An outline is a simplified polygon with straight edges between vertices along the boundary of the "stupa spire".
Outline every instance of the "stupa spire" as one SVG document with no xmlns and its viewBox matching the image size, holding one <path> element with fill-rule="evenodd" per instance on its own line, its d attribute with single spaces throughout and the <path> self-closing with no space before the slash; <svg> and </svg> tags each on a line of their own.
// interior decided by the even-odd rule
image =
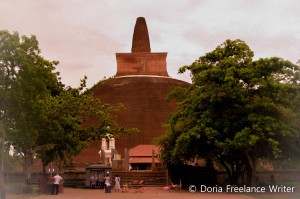
<svg viewBox="0 0 300 199">
<path fill-rule="evenodd" d="M 166 52 L 151 52 L 149 35 L 147 26 L 145 18 L 139 16 L 136 21 L 132 42 L 132 46 L 131 53 L 116 53 L 117 67 L 117 71 L 116 76 L 139 75 L 151 75 L 164 76 L 168 77 L 167 68 L 166 69 L 167 64 L 166 60 L 167 54 Z"/>
<path fill-rule="evenodd" d="M 148 32 L 148 30 L 145 18 L 141 17 L 138 17 L 136 21 L 132 42 L 132 47 L 131 51 L 132 53 L 137 52 L 151 52 L 149 35 Z"/>
</svg>

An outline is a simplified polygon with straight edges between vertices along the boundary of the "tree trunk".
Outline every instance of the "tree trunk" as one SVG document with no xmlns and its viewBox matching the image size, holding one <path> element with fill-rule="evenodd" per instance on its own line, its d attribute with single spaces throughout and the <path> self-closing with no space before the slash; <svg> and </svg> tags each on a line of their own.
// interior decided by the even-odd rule
<svg viewBox="0 0 300 199">
<path fill-rule="evenodd" d="M 24 168 L 23 168 L 25 176 L 24 175 L 25 179 L 25 180 L 30 179 L 32 177 L 31 164 L 32 166 L 33 153 L 31 151 L 33 150 L 28 150 L 30 151 L 26 153 L 25 156 Z"/>
<path fill-rule="evenodd" d="M 253 165 L 252 172 L 252 186 L 260 186 L 257 184 L 258 182 L 256 171 L 256 162 L 257 161 L 253 160 L 252 165 Z"/>
<path fill-rule="evenodd" d="M 246 163 L 247 169 L 247 185 L 250 186 L 256 186 L 256 180 L 257 182 L 256 175 L 256 162 L 255 158 L 251 158 L 249 153 L 247 152 L 245 152 L 245 153 L 247 160 L 247 165 Z"/>
<path fill-rule="evenodd" d="M 5 189 L 4 182 L 4 172 L 1 171 L 0 180 L 0 197 L 1 199 L 5 199 L 6 197 Z"/>
<path fill-rule="evenodd" d="M 45 176 L 46 172 L 46 165 L 45 161 L 42 160 L 42 166 L 43 168 L 42 169 L 44 170 L 42 171 Z"/>
<path fill-rule="evenodd" d="M 247 186 L 251 186 L 252 184 L 252 169 L 249 163 L 247 161 L 246 168 L 246 184 Z"/>
<path fill-rule="evenodd" d="M 240 174 L 238 174 L 233 171 L 235 173 L 233 173 L 231 178 L 230 181 L 231 185 L 238 185 L 239 175 Z"/>
</svg>

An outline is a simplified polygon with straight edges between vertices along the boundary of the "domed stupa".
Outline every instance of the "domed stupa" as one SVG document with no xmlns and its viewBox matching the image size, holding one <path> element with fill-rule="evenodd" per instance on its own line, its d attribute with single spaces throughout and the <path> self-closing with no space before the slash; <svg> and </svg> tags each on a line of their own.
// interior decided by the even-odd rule
<svg viewBox="0 0 300 199">
<path fill-rule="evenodd" d="M 103 103 L 116 104 L 122 103 L 125 107 L 117 115 L 117 123 L 121 126 L 140 129 L 140 133 L 125 135 L 116 138 L 115 146 L 119 154 L 124 155 L 124 149 L 127 148 L 128 150 L 139 145 L 146 145 L 153 144 L 153 138 L 164 134 L 166 130 L 163 126 L 167 121 L 170 114 L 176 110 L 176 103 L 166 101 L 166 96 L 169 89 L 176 86 L 187 87 L 189 83 L 169 77 L 167 70 L 167 52 L 151 52 L 150 41 L 146 21 L 144 17 L 139 17 L 136 21 L 133 36 L 131 53 L 116 53 L 117 68 L 117 72 L 114 78 L 107 83 L 100 86 L 95 86 L 93 92 L 95 97 L 100 99 Z M 87 149 L 82 152 L 75 160 L 76 164 L 91 164 L 100 162 L 98 152 L 101 147 L 101 141 L 92 141 Z"/>
</svg>

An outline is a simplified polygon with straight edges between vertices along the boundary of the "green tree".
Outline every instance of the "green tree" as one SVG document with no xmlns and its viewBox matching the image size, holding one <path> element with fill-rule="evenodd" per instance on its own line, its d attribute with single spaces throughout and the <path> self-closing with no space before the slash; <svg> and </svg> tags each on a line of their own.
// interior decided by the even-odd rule
<svg viewBox="0 0 300 199">
<path fill-rule="evenodd" d="M 64 164 L 70 162 L 74 156 L 78 155 L 82 149 L 86 146 L 89 140 L 96 139 L 105 136 L 108 130 L 107 126 L 110 126 L 110 133 L 116 135 L 123 133 L 127 133 L 136 132 L 136 129 L 126 129 L 117 125 L 114 121 L 110 114 L 117 111 L 122 107 L 121 105 L 113 107 L 103 103 L 93 97 L 92 90 L 84 91 L 86 84 L 86 77 L 82 80 L 79 88 L 65 87 L 60 81 L 58 73 L 54 72 L 57 61 L 49 61 L 40 56 L 40 50 L 38 46 L 38 42 L 35 36 L 28 37 L 24 36 L 20 37 L 18 33 L 11 34 L 6 31 L 0 31 L 0 100 L 0 113 L 1 135 L 6 132 L 6 139 L 14 148 L 17 154 L 23 157 L 23 167 L 26 179 L 31 178 L 31 166 L 37 156 L 42 160 L 44 169 L 51 162 L 56 161 L 60 167 Z"/>
<path fill-rule="evenodd" d="M 89 140 L 97 140 L 103 137 L 108 133 L 115 135 L 134 132 L 137 130 L 135 129 L 126 129 L 118 126 L 114 121 L 111 115 L 119 110 L 123 105 L 113 106 L 99 102 L 99 99 L 94 98 L 91 90 L 83 91 L 85 87 L 85 79 L 83 79 L 79 88 L 75 88 L 67 87 L 58 95 L 49 99 L 45 110 L 45 120 L 41 125 L 40 134 L 38 137 L 38 148 L 37 152 L 43 163 L 44 173 L 45 171 L 45 167 L 51 162 L 55 162 L 60 168 L 64 164 L 71 164 L 73 158 L 81 152 L 88 144 Z M 112 128 L 107 128 L 109 126 Z"/>
<path fill-rule="evenodd" d="M 212 159 L 222 165 L 226 171 L 232 184 L 236 184 L 241 174 L 246 170 L 248 171 L 248 184 L 254 183 L 256 163 L 259 158 L 266 158 L 275 159 L 280 156 L 285 157 L 288 151 L 299 157 L 299 146 L 297 142 L 299 135 L 299 98 L 299 67 L 289 62 L 276 57 L 261 59 L 253 62 L 253 53 L 246 43 L 240 40 L 227 40 L 213 51 L 201 57 L 189 66 L 185 66 L 180 69 L 180 73 L 190 70 L 192 79 L 192 85 L 184 91 L 172 91 L 168 97 L 177 99 L 178 109 L 170 118 L 167 125 L 168 129 L 166 134 L 157 140 L 162 149 L 162 160 L 168 164 L 173 164 L 186 161 L 198 156 Z M 292 146 L 298 150 L 291 151 L 287 145 Z"/>
<path fill-rule="evenodd" d="M 1 93 L 1 121 L 4 125 L 4 129 L 6 133 L 6 138 L 24 158 L 24 163 L 23 165 L 26 178 L 30 178 L 31 173 L 30 168 L 34 155 L 34 150 L 39 132 L 38 131 L 42 118 L 44 103 L 59 87 L 59 83 L 57 80 L 57 73 L 53 72 L 58 62 L 45 60 L 44 58 L 40 56 L 40 50 L 38 46 L 38 42 L 35 36 L 28 37 L 24 36 L 20 37 L 18 33 L 11 34 L 6 31 L 0 31 L 0 68 L 1 75 L 0 85 Z"/>
</svg>

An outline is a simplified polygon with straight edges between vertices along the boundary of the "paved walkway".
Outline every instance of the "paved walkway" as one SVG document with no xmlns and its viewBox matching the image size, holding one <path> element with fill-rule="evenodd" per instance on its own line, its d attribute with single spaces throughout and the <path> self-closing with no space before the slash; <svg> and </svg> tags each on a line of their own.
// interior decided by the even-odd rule
<svg viewBox="0 0 300 199">
<path fill-rule="evenodd" d="M 7 199 L 109 199 L 152 199 L 156 198 L 161 199 L 200 199 L 198 198 L 205 199 L 253 199 L 254 197 L 244 195 L 240 194 L 218 193 L 191 193 L 187 191 L 178 192 L 171 190 L 162 190 L 156 187 L 151 187 L 147 188 L 144 188 L 142 193 L 136 193 L 132 190 L 128 193 L 114 192 L 113 190 L 111 194 L 105 194 L 103 189 L 83 189 L 65 188 L 63 193 L 56 195 L 37 195 L 33 196 L 25 195 L 7 195 Z"/>
</svg>

